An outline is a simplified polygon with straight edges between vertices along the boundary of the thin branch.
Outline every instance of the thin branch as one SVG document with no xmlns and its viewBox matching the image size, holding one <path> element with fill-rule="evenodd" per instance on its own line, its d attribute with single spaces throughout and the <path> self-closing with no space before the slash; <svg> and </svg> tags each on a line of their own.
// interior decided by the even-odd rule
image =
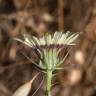
<svg viewBox="0 0 96 96">
<path fill-rule="evenodd" d="M 58 21 L 59 31 L 64 31 L 64 0 L 58 0 Z"/>
</svg>

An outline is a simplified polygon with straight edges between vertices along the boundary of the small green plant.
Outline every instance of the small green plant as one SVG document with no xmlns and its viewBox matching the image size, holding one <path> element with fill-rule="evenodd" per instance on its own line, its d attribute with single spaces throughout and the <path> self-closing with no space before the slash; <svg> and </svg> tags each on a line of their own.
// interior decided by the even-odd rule
<svg viewBox="0 0 96 96">
<path fill-rule="evenodd" d="M 23 43 L 27 45 L 33 49 L 37 55 L 39 59 L 39 64 L 36 64 L 34 61 L 33 63 L 41 69 L 43 70 L 43 71 L 46 75 L 46 92 L 45 96 L 51 96 L 51 91 L 52 81 L 53 73 L 55 70 L 64 69 L 59 67 L 62 63 L 64 63 L 65 60 L 68 54 L 68 51 L 66 54 L 63 58 L 60 58 L 59 55 L 61 51 L 65 46 L 69 46 L 70 47 L 69 45 L 75 45 L 74 41 L 76 40 L 79 35 L 79 33 L 71 34 L 69 31 L 65 33 L 61 32 L 55 32 L 55 33 L 51 35 L 52 34 L 46 34 L 43 36 L 39 38 L 38 38 L 34 36 L 31 37 L 31 36 L 27 34 L 23 34 L 23 39 L 14 38 L 16 39 L 14 40 L 16 40 Z"/>
</svg>

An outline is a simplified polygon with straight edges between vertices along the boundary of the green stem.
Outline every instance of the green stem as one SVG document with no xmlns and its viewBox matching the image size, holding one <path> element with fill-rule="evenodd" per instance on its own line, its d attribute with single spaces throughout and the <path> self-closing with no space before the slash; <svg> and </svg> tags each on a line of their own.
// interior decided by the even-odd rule
<svg viewBox="0 0 96 96">
<path fill-rule="evenodd" d="M 52 77 L 52 71 L 51 70 L 47 70 L 47 76 L 46 89 L 46 96 L 51 96 L 51 89 Z"/>
</svg>

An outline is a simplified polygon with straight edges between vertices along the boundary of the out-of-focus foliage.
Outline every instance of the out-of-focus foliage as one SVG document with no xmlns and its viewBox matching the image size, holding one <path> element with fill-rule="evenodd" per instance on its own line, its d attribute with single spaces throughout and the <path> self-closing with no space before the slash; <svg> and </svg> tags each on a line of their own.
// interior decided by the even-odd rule
<svg viewBox="0 0 96 96">
<path fill-rule="evenodd" d="M 61 72 L 61 70 L 53 81 L 53 83 L 59 82 L 61 84 L 53 86 L 52 90 L 52 94 L 55 96 L 95 96 L 96 94 L 96 41 L 96 0 L 0 0 L 0 96 L 11 96 L 14 91 L 22 84 L 23 84 L 31 79 L 33 75 L 37 73 L 39 71 L 29 60 L 25 58 L 22 54 L 23 53 L 29 57 L 38 64 L 38 59 L 37 57 L 31 49 L 24 45 L 16 42 L 12 39 L 15 37 L 21 36 L 22 32 L 27 32 L 28 34 L 33 35 L 39 37 L 46 33 L 44 32 L 55 32 L 56 30 L 63 31 L 69 30 L 75 33 L 76 32 L 81 32 L 83 33 L 78 41 L 77 47 L 72 47 L 72 50 L 68 56 L 66 62 L 63 67 L 66 69 Z M 32 89 L 32 93 L 33 93 L 40 83 L 41 78 L 40 78 L 34 82 Z M 42 88 L 38 91 L 36 95 L 39 96 L 44 96 L 45 89 L 43 85 Z M 62 50 L 61 56 L 63 56 L 66 52 L 66 50 Z"/>
</svg>

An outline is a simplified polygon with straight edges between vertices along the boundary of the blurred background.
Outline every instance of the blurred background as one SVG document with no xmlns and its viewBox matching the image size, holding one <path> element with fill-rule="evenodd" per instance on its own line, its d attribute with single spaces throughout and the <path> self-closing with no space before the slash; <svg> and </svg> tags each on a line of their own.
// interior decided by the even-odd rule
<svg viewBox="0 0 96 96">
<path fill-rule="evenodd" d="M 39 37 L 46 33 L 47 32 L 51 33 L 57 31 L 64 31 L 64 32 L 68 30 L 75 33 L 76 32 L 82 32 L 77 41 L 77 45 L 73 48 L 68 57 L 66 60 L 65 64 L 61 65 L 66 69 L 64 70 L 56 72 L 59 73 L 54 77 L 53 82 L 54 86 L 52 88 L 52 96 L 96 96 L 96 0 L 0 0 L 0 96 L 12 96 L 12 95 L 17 88 L 26 82 L 27 82 L 41 70 L 38 70 L 22 53 L 29 57 L 36 62 L 39 62 L 33 54 L 32 49 L 24 45 L 13 40 L 14 37 L 19 37 L 21 36 L 23 32 Z M 33 96 L 32 95 L 38 87 L 43 78 L 43 74 L 40 75 L 34 82 L 32 85 L 32 90 L 29 94 L 29 96 Z M 44 95 L 45 91 L 45 88 L 44 83 L 41 88 L 38 90 L 34 96 L 46 96 Z"/>
</svg>

